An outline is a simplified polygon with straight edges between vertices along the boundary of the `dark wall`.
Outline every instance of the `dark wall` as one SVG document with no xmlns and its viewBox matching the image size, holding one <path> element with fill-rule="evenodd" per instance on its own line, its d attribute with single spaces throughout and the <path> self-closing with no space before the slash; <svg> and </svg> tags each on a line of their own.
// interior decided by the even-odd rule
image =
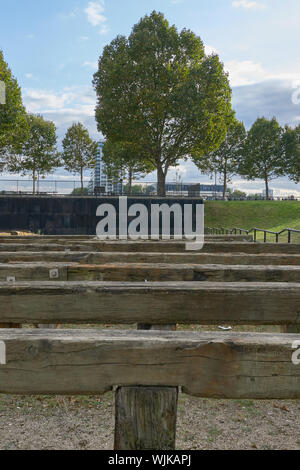
<svg viewBox="0 0 300 470">
<path fill-rule="evenodd" d="M 96 216 L 96 211 L 99 205 L 103 203 L 112 203 L 117 209 L 119 201 L 119 197 L 46 197 L 0 196 L 0 231 L 11 230 L 29 230 L 35 233 L 39 231 L 43 234 L 55 235 L 64 234 L 94 235 L 100 218 Z M 167 202 L 170 204 L 174 202 L 183 204 L 188 202 L 201 203 L 200 199 L 180 198 L 175 199 L 167 198 L 147 198 L 130 197 L 128 200 L 128 205 L 141 202 L 150 206 L 151 203 L 161 204 Z"/>
</svg>

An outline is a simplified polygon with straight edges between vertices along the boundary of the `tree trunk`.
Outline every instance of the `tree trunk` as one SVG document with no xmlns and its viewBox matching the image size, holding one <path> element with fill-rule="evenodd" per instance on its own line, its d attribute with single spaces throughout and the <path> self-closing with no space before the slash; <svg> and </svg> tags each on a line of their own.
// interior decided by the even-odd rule
<svg viewBox="0 0 300 470">
<path fill-rule="evenodd" d="M 227 169 L 225 165 L 224 171 L 223 186 L 223 199 L 224 201 L 226 196 L 227 182 Z"/>
<path fill-rule="evenodd" d="M 214 190 L 215 200 L 217 200 L 217 171 L 215 171 L 215 181 Z"/>
<path fill-rule="evenodd" d="M 36 182 L 35 184 L 36 178 L 36 173 L 34 169 L 33 172 L 33 195 L 35 195 L 36 191 Z"/>
<path fill-rule="evenodd" d="M 166 196 L 165 182 L 166 178 L 166 174 L 163 170 L 161 166 L 159 166 L 157 170 L 157 195 L 162 197 Z"/>
<path fill-rule="evenodd" d="M 83 195 L 83 189 L 84 191 L 83 182 L 83 170 L 82 167 L 80 172 L 81 180 L 81 195 Z"/>
<path fill-rule="evenodd" d="M 40 173 L 38 169 L 37 176 L 37 194 L 39 194 L 40 190 Z"/>
<path fill-rule="evenodd" d="M 266 196 L 266 200 L 269 200 L 269 189 L 268 180 L 266 176 L 265 181 Z"/>
<path fill-rule="evenodd" d="M 132 168 L 130 168 L 128 174 L 128 181 L 129 185 L 128 194 L 131 195 L 132 195 L 132 187 L 133 173 Z"/>
</svg>

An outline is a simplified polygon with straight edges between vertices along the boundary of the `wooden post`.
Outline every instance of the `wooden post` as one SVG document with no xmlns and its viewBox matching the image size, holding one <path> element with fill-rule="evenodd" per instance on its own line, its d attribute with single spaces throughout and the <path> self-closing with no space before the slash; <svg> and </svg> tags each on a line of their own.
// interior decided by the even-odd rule
<svg viewBox="0 0 300 470">
<path fill-rule="evenodd" d="M 177 406 L 178 391 L 177 387 L 143 387 L 119 387 L 116 392 L 116 411 L 115 434 L 115 450 L 175 450 Z"/>
<path fill-rule="evenodd" d="M 115 396 L 115 435 L 114 450 L 175 450 L 178 393 L 178 387 L 164 387 L 136 386 L 134 387 L 118 387 Z M 176 325 L 160 325 L 138 324 L 137 329 L 154 330 L 176 330 Z"/>
</svg>

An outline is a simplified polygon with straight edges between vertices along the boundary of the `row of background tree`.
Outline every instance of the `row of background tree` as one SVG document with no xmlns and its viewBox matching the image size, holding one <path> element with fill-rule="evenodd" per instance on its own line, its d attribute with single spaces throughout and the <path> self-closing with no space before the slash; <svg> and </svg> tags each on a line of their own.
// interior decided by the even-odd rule
<svg viewBox="0 0 300 470">
<path fill-rule="evenodd" d="M 98 129 L 105 138 L 104 155 L 109 178 L 127 174 L 130 189 L 134 177 L 157 170 L 158 194 L 164 197 L 166 179 L 169 169 L 178 165 L 181 160 L 191 159 L 203 174 L 219 174 L 224 185 L 224 193 L 232 175 L 239 175 L 248 179 L 261 179 L 265 181 L 267 198 L 269 193 L 269 182 L 276 177 L 286 175 L 295 182 L 300 182 L 300 126 L 294 129 L 288 126 L 282 128 L 275 119 L 258 118 L 247 133 L 243 124 L 237 121 L 231 105 L 231 90 L 228 76 L 217 54 L 206 55 L 202 40 L 189 30 L 184 29 L 180 32 L 166 20 L 162 13 L 154 12 L 140 20 L 134 27 L 129 37 L 118 36 L 105 48 L 99 59 L 98 71 L 94 74 L 93 83 L 97 95 L 96 118 Z M 57 152 L 57 141 L 55 125 L 41 116 L 27 114 L 22 102 L 20 89 L 0 51 L 0 79 L 6 84 L 6 105 L 0 105 L 0 162 L 2 169 L 23 174 L 31 173 L 34 180 L 49 173 L 62 166 L 71 172 L 80 174 L 83 189 L 83 170 L 94 167 L 98 145 L 90 137 L 87 130 L 79 123 L 72 125 L 62 143 L 62 152 Z"/>
</svg>

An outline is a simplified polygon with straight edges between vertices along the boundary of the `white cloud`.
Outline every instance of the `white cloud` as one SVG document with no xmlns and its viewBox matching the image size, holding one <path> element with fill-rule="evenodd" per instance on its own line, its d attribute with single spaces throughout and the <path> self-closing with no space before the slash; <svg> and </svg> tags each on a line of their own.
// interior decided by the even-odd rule
<svg viewBox="0 0 300 470">
<path fill-rule="evenodd" d="M 296 88 L 296 83 L 300 82 L 300 70 L 287 71 L 283 73 L 271 72 L 265 70 L 261 64 L 254 62 L 250 60 L 240 61 L 236 60 L 232 60 L 224 63 L 224 67 L 227 72 L 229 72 L 229 76 L 230 82 L 232 87 L 239 86 L 245 86 L 254 84 L 269 80 L 281 80 L 291 82 L 290 85 Z"/>
<path fill-rule="evenodd" d="M 87 36 L 82 36 L 78 39 L 81 39 L 79 40 L 84 42 L 90 39 L 89 38 L 88 36 Z"/>
<path fill-rule="evenodd" d="M 23 100 L 28 112 L 41 114 L 47 119 L 53 120 L 58 129 L 58 136 L 62 137 L 67 128 L 75 122 L 82 122 L 89 130 L 92 135 L 99 138 L 96 128 L 95 115 L 96 96 L 92 86 L 75 86 L 73 87 L 66 87 L 59 93 L 51 90 L 35 89 L 25 88 L 23 94 Z"/>
<path fill-rule="evenodd" d="M 229 76 L 230 82 L 232 86 L 242 86 L 254 84 L 267 79 L 267 75 L 260 63 L 255 63 L 249 60 L 247 61 L 241 61 L 233 60 L 224 64 L 224 67 L 227 72 L 229 72 Z"/>
<path fill-rule="evenodd" d="M 29 112 L 38 113 L 42 112 L 46 109 L 53 109 L 58 110 L 63 108 L 67 104 L 71 101 L 71 97 L 69 93 L 56 94 L 53 92 L 44 90 L 32 89 L 24 89 L 24 103 Z"/>
<path fill-rule="evenodd" d="M 107 20 L 106 16 L 103 14 L 105 10 L 104 5 L 104 1 L 100 0 L 97 2 L 89 2 L 88 7 L 84 10 L 87 15 L 88 21 L 94 26 L 96 26 L 102 23 L 105 23 Z"/>
<path fill-rule="evenodd" d="M 266 6 L 265 4 L 254 1 L 242 0 L 236 0 L 232 2 L 232 6 L 235 8 L 243 8 L 249 10 L 261 10 L 266 8 Z"/>
<path fill-rule="evenodd" d="M 98 63 L 96 60 L 95 62 L 85 61 L 83 64 L 83 66 L 89 67 L 93 69 L 93 70 L 97 70 L 98 68 Z"/>
<path fill-rule="evenodd" d="M 107 18 L 104 14 L 105 10 L 105 5 L 104 0 L 97 0 L 99 1 L 95 1 L 89 2 L 88 6 L 85 10 L 89 23 L 96 27 L 100 25 L 101 26 L 99 32 L 99 34 L 103 35 L 108 33 L 109 29 L 108 25 L 107 24 Z"/>
<path fill-rule="evenodd" d="M 205 53 L 206 55 L 217 54 L 218 52 L 216 48 L 210 45 L 206 45 L 204 46 L 205 50 Z"/>
<path fill-rule="evenodd" d="M 26 73 L 25 76 L 27 79 L 32 79 L 33 78 L 33 74 L 31 73 Z"/>
</svg>

